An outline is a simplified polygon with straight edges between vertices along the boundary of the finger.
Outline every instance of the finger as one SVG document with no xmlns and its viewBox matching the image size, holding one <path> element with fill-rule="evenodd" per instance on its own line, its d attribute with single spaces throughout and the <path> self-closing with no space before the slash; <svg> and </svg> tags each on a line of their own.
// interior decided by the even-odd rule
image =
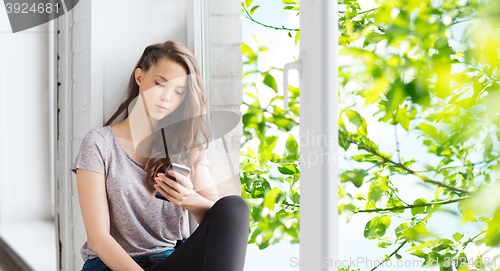
<svg viewBox="0 0 500 271">
<path fill-rule="evenodd" d="M 170 185 L 172 181 L 167 178 L 165 179 L 167 180 L 163 180 L 159 177 L 158 176 L 155 180 L 157 184 L 158 185 L 173 196 L 174 194 L 178 194 L 179 192 Z"/>
<path fill-rule="evenodd" d="M 180 185 L 175 181 L 174 181 L 168 177 L 164 175 L 160 177 L 157 179 L 161 182 L 158 182 L 165 185 L 168 185 L 171 189 L 175 190 L 178 194 L 180 191 L 180 189 L 181 185 Z"/>
<path fill-rule="evenodd" d="M 169 184 L 172 188 L 176 189 L 179 192 L 184 191 L 182 192 L 187 193 L 192 189 L 193 185 L 188 177 L 178 173 L 176 174 L 171 172 L 173 171 L 171 170 L 167 173 L 172 176 L 177 180 L 175 180 L 167 176 L 165 177 L 167 178 L 163 179 L 165 183 Z"/>
<path fill-rule="evenodd" d="M 169 186 L 172 190 L 174 190 L 181 196 L 185 196 L 189 194 L 190 194 L 192 189 L 190 189 L 182 185 L 181 185 L 174 181 L 169 178 L 167 178 L 167 179 L 164 183 Z"/>
<path fill-rule="evenodd" d="M 171 169 L 171 170 L 168 171 L 168 174 L 178 180 L 178 184 L 183 187 L 185 187 L 189 189 L 192 189 L 193 187 L 192 183 L 190 179 L 190 174 L 189 174 L 186 176 L 182 174 L 178 173 L 177 173 Z M 171 178 L 166 178 L 169 179 Z"/>
<path fill-rule="evenodd" d="M 171 202 L 177 205 L 178 205 L 178 200 L 164 189 L 159 185 L 157 184 L 158 185 L 154 185 L 155 189 L 167 199 Z"/>
<path fill-rule="evenodd" d="M 174 178 L 168 178 L 178 182 L 181 185 L 185 185 L 185 176 L 182 174 L 177 173 L 173 170 L 171 168 L 168 172 L 169 175 L 173 177 Z"/>
<path fill-rule="evenodd" d="M 180 191 L 180 187 L 183 185 L 181 185 L 169 177 L 162 173 L 158 173 L 159 177 L 162 182 L 170 186 L 170 187 L 178 192 Z"/>
</svg>

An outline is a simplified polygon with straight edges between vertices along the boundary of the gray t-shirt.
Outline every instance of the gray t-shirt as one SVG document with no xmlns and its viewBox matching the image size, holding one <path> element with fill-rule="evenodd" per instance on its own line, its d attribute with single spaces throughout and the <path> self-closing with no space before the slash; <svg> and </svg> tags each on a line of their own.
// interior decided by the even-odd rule
<svg viewBox="0 0 500 271">
<path fill-rule="evenodd" d="M 170 202 L 159 199 L 148 192 L 143 183 L 146 172 L 144 170 L 145 165 L 134 160 L 125 150 L 112 130 L 110 126 L 104 126 L 90 131 L 82 140 L 82 144 L 71 169 L 75 174 L 77 168 L 94 171 L 104 175 L 110 220 L 110 234 L 124 249 L 132 257 L 137 257 L 155 253 L 174 248 L 177 240 L 189 237 L 189 230 L 188 211 Z M 81 254 L 84 261 L 97 257 L 96 253 L 88 246 L 88 239 L 81 248 Z M 208 160 L 206 156 L 199 163 L 208 165 Z"/>
</svg>

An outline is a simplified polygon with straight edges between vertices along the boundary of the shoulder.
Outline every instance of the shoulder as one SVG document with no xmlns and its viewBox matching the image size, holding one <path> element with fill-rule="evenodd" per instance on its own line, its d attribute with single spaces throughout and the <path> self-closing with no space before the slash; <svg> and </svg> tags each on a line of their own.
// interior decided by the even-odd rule
<svg viewBox="0 0 500 271">
<path fill-rule="evenodd" d="M 102 142 L 102 143 L 106 141 L 110 136 L 110 131 L 109 127 L 104 126 L 104 127 L 95 128 L 91 130 L 84 136 L 83 140 L 85 141 Z"/>
<path fill-rule="evenodd" d="M 82 139 L 82 148 L 89 148 L 97 147 L 100 149 L 104 150 L 107 145 L 109 145 L 110 136 L 110 128 L 105 126 L 103 127 L 95 128 L 89 131 Z"/>
<path fill-rule="evenodd" d="M 77 168 L 85 169 L 97 172 L 102 174 L 106 176 L 107 172 L 106 166 L 109 160 L 108 158 L 109 154 L 109 143 L 107 142 L 109 138 L 107 135 L 106 127 L 101 127 L 90 130 L 81 140 L 81 145 L 78 153 L 71 169 L 75 174 Z"/>
</svg>

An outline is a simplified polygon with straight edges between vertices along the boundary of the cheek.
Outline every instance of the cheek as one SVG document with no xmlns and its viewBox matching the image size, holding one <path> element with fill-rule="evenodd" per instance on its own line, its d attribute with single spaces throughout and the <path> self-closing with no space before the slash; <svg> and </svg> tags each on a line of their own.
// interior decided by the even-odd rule
<svg viewBox="0 0 500 271">
<path fill-rule="evenodd" d="M 178 96 L 177 103 L 176 102 L 177 106 L 177 107 L 181 105 L 184 101 L 185 100 L 185 96 Z"/>
<path fill-rule="evenodd" d="M 151 88 L 144 91 L 144 95 L 147 101 L 149 101 L 154 102 L 161 94 L 161 90 L 159 90 L 159 87 L 151 87 Z"/>
</svg>

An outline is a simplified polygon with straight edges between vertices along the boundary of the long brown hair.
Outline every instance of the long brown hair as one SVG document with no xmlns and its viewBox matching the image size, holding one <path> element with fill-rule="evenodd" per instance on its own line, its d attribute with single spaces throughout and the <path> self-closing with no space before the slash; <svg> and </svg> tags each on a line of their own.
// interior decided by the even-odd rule
<svg viewBox="0 0 500 271">
<path fill-rule="evenodd" d="M 154 44 L 147 46 L 132 72 L 128 85 L 127 97 L 120 105 L 116 111 L 104 125 L 105 126 L 112 124 L 121 113 L 126 111 L 125 119 L 129 114 L 128 109 L 130 104 L 139 94 L 139 87 L 135 79 L 135 70 L 140 67 L 143 73 L 147 72 L 152 66 L 157 64 L 159 60 L 165 57 L 183 66 L 188 75 L 187 88 L 187 94 L 182 104 L 173 112 L 164 118 L 177 119 L 183 119 L 188 121 L 179 122 L 165 130 L 165 137 L 169 143 L 169 153 L 181 154 L 170 157 L 160 158 L 150 157 L 146 163 L 145 168 L 146 174 L 144 182 L 146 189 L 152 193 L 155 191 L 154 185 L 155 183 L 154 179 L 159 172 L 165 173 L 167 166 L 172 162 L 178 163 L 191 167 L 191 172 L 190 176 L 192 181 L 196 176 L 195 166 L 202 160 L 202 143 L 197 139 L 201 132 L 205 140 L 206 144 L 205 150 L 208 146 L 210 131 L 208 125 L 203 117 L 202 118 L 207 101 L 207 97 L 197 62 L 194 56 L 183 44 L 173 41 L 165 41 L 167 42 Z"/>
</svg>

